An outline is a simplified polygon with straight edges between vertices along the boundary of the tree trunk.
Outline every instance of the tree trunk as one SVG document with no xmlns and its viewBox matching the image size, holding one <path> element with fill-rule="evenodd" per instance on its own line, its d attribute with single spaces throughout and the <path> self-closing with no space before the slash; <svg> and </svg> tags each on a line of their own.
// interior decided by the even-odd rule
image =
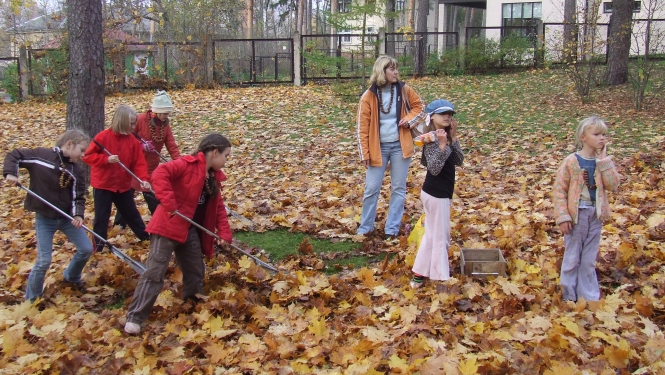
<svg viewBox="0 0 665 375">
<path fill-rule="evenodd" d="M 245 21 L 246 25 L 245 36 L 246 39 L 251 39 L 253 36 L 253 29 L 254 7 L 254 1 L 252 0 L 247 0 L 245 12 Z"/>
<path fill-rule="evenodd" d="M 565 63 L 571 63 L 577 60 L 578 29 L 577 24 L 577 11 L 576 0 L 565 0 L 564 7 L 564 23 L 563 48 L 563 58 Z"/>
<path fill-rule="evenodd" d="M 425 65 L 427 41 L 427 35 L 415 35 L 416 42 L 415 61 L 415 72 L 417 76 L 424 74 L 425 70 Z M 418 0 L 417 11 L 416 32 L 427 32 L 427 18 L 429 11 L 429 0 Z"/>
<path fill-rule="evenodd" d="M 102 0 L 67 0 L 67 19 L 69 39 L 69 58 L 68 89 L 66 123 L 66 129 L 79 129 L 92 137 L 104 129 L 104 104 L 105 84 L 104 55 L 102 35 Z"/>
<path fill-rule="evenodd" d="M 610 85 L 619 85 L 627 82 L 628 72 L 628 61 L 629 57 L 633 7 L 633 0 L 614 0 L 612 14 L 610 19 L 608 45 L 608 61 L 606 75 L 606 83 Z"/>
<path fill-rule="evenodd" d="M 303 35 L 303 27 L 302 29 L 303 21 L 303 15 L 305 11 L 304 9 L 306 5 L 305 4 L 305 0 L 298 0 L 297 16 L 296 25 L 296 31 L 297 31 L 299 35 Z"/>
<path fill-rule="evenodd" d="M 308 0 L 307 3 L 307 12 L 305 16 L 306 24 L 306 30 L 308 34 L 312 34 L 312 21 L 313 5 L 312 0 Z"/>
<path fill-rule="evenodd" d="M 386 21 L 386 33 L 395 33 L 395 24 L 396 22 L 394 14 L 395 10 L 395 0 L 386 0 L 386 10 L 388 14 Z M 387 41 L 386 46 L 386 55 L 394 57 L 395 55 L 395 36 L 391 35 L 392 36 L 386 36 Z"/>
</svg>

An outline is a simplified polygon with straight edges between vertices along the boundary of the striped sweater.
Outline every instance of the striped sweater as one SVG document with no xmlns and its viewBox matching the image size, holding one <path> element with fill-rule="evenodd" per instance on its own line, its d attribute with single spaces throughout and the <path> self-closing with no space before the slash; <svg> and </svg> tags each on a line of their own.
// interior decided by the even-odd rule
<svg viewBox="0 0 665 375">
<path fill-rule="evenodd" d="M 557 172 L 553 190 L 553 195 L 554 213 L 557 225 L 567 221 L 577 225 L 579 203 L 584 183 L 583 171 L 580 167 L 577 159 L 574 153 L 565 158 Z M 594 175 L 597 187 L 596 196 L 596 212 L 599 219 L 604 222 L 610 219 L 611 215 L 611 211 L 606 191 L 616 191 L 620 183 L 621 177 L 610 156 L 597 160 L 596 169 Z"/>
</svg>

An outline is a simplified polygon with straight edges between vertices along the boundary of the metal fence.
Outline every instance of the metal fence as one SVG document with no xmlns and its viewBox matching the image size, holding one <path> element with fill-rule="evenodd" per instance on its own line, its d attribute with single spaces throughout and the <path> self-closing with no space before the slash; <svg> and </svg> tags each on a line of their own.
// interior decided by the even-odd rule
<svg viewBox="0 0 665 375">
<path fill-rule="evenodd" d="M 403 76 L 444 74 L 457 69 L 471 73 L 496 69 L 533 67 L 543 62 L 560 63 L 564 59 L 563 23 L 544 23 L 538 26 L 512 27 L 466 27 L 463 34 L 455 32 L 348 34 L 303 35 L 298 38 L 264 39 L 213 39 L 211 35 L 203 41 L 139 43 L 118 43 L 105 49 L 107 86 L 120 91 L 126 88 L 153 88 L 195 86 L 208 87 L 214 84 L 280 84 L 344 78 L 356 79 L 370 76 L 374 58 L 383 53 L 396 57 L 400 64 L 400 72 Z M 32 95 L 65 94 L 67 64 L 65 51 L 29 49 L 27 67 L 29 74 L 28 93 Z M 642 55 L 647 47 L 651 54 L 665 54 L 665 19 L 645 20 L 633 20 L 633 35 L 631 39 L 631 55 Z M 609 27 L 603 23 L 591 25 L 578 24 L 577 50 L 579 59 L 602 58 L 606 55 Z M 11 64 L 16 58 L 0 59 L 1 64 Z M 465 45 L 459 45 L 461 38 Z"/>
<path fill-rule="evenodd" d="M 217 39 L 213 41 L 214 81 L 220 84 L 253 84 L 276 83 L 294 83 L 294 52 L 293 39 L 282 39 Z"/>
<path fill-rule="evenodd" d="M 465 65 L 472 72 L 480 70 L 531 67 L 537 65 L 537 47 L 538 35 L 536 26 L 508 26 L 504 27 L 467 27 L 465 37 Z"/>
<path fill-rule="evenodd" d="M 374 59 L 379 55 L 379 38 L 377 34 L 321 34 L 319 35 L 301 35 L 300 42 L 302 47 L 301 60 L 301 75 L 303 82 L 310 80 L 320 80 L 338 78 L 359 78 L 370 75 Z"/>
<path fill-rule="evenodd" d="M 459 36 L 457 32 L 418 32 L 414 33 L 386 33 L 385 40 L 385 50 L 386 54 L 393 56 L 400 62 L 400 74 L 409 75 L 418 73 L 420 75 L 429 75 L 441 73 L 436 68 L 442 57 L 447 51 L 453 51 L 457 50 L 459 41 Z M 415 66 L 420 62 L 420 67 Z"/>
<path fill-rule="evenodd" d="M 107 77 L 111 76 L 115 77 L 115 82 L 130 88 L 181 87 L 189 84 L 198 85 L 204 80 L 205 70 L 204 47 L 202 42 L 160 42 L 158 43 L 128 43 L 114 55 L 109 54 L 107 64 Z"/>
</svg>

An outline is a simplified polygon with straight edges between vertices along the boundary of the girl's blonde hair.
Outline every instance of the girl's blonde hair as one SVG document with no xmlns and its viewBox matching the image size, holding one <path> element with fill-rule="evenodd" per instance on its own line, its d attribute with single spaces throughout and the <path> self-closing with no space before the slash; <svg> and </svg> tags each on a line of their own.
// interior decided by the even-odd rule
<svg viewBox="0 0 665 375">
<path fill-rule="evenodd" d="M 131 107 L 123 104 L 124 105 L 119 105 L 115 112 L 111 122 L 111 126 L 110 127 L 113 132 L 120 134 L 131 134 L 132 130 L 131 119 L 132 117 L 136 118 L 137 114 L 135 110 Z"/>
<path fill-rule="evenodd" d="M 597 130 L 603 133 L 603 134 L 607 132 L 607 126 L 601 118 L 597 116 L 592 116 L 582 120 L 579 124 L 576 131 L 575 136 L 575 144 L 578 149 L 582 149 L 583 145 L 581 140 L 581 136 L 589 129 Z"/>
<path fill-rule="evenodd" d="M 397 68 L 398 62 L 395 58 L 385 55 L 384 55 L 377 58 L 374 65 L 372 74 L 369 79 L 371 84 L 373 83 L 380 87 L 384 86 L 387 82 L 385 74 L 385 70 L 391 66 Z"/>
<path fill-rule="evenodd" d="M 89 143 L 91 138 L 80 130 L 76 129 L 71 129 L 64 132 L 58 139 L 55 144 L 56 147 L 61 148 L 68 142 L 71 141 L 73 145 L 77 145 L 81 143 Z"/>
</svg>

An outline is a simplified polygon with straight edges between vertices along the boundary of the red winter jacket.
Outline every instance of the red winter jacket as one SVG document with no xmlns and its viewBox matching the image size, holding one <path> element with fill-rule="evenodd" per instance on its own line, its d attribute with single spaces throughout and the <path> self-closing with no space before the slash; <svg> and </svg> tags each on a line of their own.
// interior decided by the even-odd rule
<svg viewBox="0 0 665 375">
<path fill-rule="evenodd" d="M 146 229 L 147 232 L 165 237 L 181 243 L 186 241 L 190 224 L 179 216 L 168 214 L 176 210 L 188 218 L 193 218 L 200 198 L 207 175 L 205 155 L 200 151 L 196 156 L 188 155 L 172 161 L 159 165 L 152 174 L 152 186 L 156 196 L 161 203 L 157 208 Z M 207 229 L 215 233 L 224 240 L 230 243 L 232 239 L 232 233 L 229 225 L 225 207 L 221 193 L 221 182 L 226 180 L 225 174 L 221 171 L 216 171 L 215 175 L 220 192 L 210 197 L 205 203 L 204 211 L 205 211 L 203 226 Z M 212 257 L 214 238 L 206 233 L 201 232 L 202 253 L 208 257 Z"/>
<path fill-rule="evenodd" d="M 157 152 L 161 152 L 162 148 L 165 146 L 170 155 L 173 160 L 180 158 L 181 156 L 170 125 L 165 126 L 155 118 L 155 134 L 158 138 L 163 133 L 163 139 L 159 142 L 152 138 L 152 134 L 150 126 L 150 122 L 152 118 L 152 111 L 148 110 L 147 112 L 138 115 L 134 130 L 143 140 L 151 142 Z M 143 151 L 144 156 L 146 161 L 149 175 L 154 171 L 161 161 L 160 157 L 157 153 L 150 151 Z M 141 191 L 138 181 L 134 181 L 132 186 L 136 191 Z"/>
<path fill-rule="evenodd" d="M 125 192 L 131 189 L 133 177 L 118 163 L 108 164 L 109 155 L 92 141 L 81 160 L 91 166 L 91 184 L 94 188 L 108 190 L 114 192 Z M 141 144 L 133 135 L 117 134 L 110 129 L 106 129 L 93 138 L 97 141 L 113 155 L 118 155 L 120 162 L 139 178 L 144 181 L 148 181 L 147 167 L 142 152 Z"/>
</svg>

